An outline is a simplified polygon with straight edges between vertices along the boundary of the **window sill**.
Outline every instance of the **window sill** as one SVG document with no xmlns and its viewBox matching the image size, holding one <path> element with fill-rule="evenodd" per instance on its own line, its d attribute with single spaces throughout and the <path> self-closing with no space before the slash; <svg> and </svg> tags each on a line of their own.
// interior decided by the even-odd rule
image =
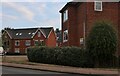
<svg viewBox="0 0 120 76">
<path fill-rule="evenodd" d="M 63 43 L 67 42 L 69 40 L 63 40 Z"/>
<path fill-rule="evenodd" d="M 67 22 L 69 20 L 67 19 L 68 20 L 63 20 L 63 23 Z"/>
<path fill-rule="evenodd" d="M 102 12 L 104 10 L 99 10 L 95 9 L 94 11 L 98 12 Z"/>
</svg>

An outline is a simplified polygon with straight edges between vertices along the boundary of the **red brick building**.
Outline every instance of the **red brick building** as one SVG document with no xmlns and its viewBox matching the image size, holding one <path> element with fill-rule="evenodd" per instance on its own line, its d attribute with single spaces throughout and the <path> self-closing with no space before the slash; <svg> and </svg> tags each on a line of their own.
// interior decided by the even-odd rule
<svg viewBox="0 0 120 76">
<path fill-rule="evenodd" d="M 27 47 L 41 45 L 41 46 L 44 45 L 50 47 L 55 47 L 56 45 L 56 36 L 53 28 L 51 27 L 47 27 L 49 28 L 32 28 L 16 29 L 8 29 L 3 32 L 2 37 L 2 43 L 6 51 L 11 54 L 17 53 L 21 54 L 25 54 L 26 53 L 26 49 Z"/>
<path fill-rule="evenodd" d="M 61 22 L 62 20 L 62 46 L 83 46 L 85 43 L 85 39 L 89 32 L 93 24 L 97 21 L 104 21 L 111 22 L 118 31 L 120 30 L 120 2 L 103 2 L 99 0 L 100 1 L 88 2 L 70 2 L 65 5 L 60 11 L 62 19 Z M 119 35 L 120 37 L 120 34 Z"/>
</svg>

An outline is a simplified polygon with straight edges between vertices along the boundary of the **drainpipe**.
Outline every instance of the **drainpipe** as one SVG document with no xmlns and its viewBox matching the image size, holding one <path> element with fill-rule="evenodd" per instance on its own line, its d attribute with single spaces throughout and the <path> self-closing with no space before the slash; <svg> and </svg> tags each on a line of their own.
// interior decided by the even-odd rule
<svg viewBox="0 0 120 76">
<path fill-rule="evenodd" d="M 84 46 L 83 44 L 85 50 L 86 46 L 86 27 L 87 23 L 86 25 L 87 21 L 87 2 L 85 2 L 84 14 L 84 18 L 83 27 L 83 32 L 84 42 Z"/>
</svg>

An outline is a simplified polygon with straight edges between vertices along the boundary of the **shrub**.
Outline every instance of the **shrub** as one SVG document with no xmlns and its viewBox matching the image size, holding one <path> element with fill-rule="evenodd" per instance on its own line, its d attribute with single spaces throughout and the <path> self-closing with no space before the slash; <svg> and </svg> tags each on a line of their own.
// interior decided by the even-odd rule
<svg viewBox="0 0 120 76">
<path fill-rule="evenodd" d="M 113 62 L 114 57 L 117 47 L 117 35 L 115 30 L 112 26 L 111 24 L 104 22 L 96 22 L 92 29 L 91 30 L 87 38 L 86 42 L 86 46 L 88 54 L 89 59 L 90 58 L 89 62 L 91 62 L 91 64 L 95 64 L 95 66 L 111 66 Z"/>
<path fill-rule="evenodd" d="M 28 48 L 27 52 L 28 52 L 27 54 L 29 61 L 33 62 L 44 63 L 51 64 L 64 65 L 73 66 L 77 66 L 84 67 L 85 61 L 84 57 L 85 55 L 85 51 L 77 47 L 64 47 L 60 48 L 58 47 L 54 48 L 44 47 L 40 46 L 42 47 L 34 47 Z"/>
</svg>

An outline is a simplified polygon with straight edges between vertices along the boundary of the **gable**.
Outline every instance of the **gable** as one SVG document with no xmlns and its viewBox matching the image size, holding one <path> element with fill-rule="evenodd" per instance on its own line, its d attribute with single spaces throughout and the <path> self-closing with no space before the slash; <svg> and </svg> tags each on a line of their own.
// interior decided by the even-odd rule
<svg viewBox="0 0 120 76">
<path fill-rule="evenodd" d="M 48 37 L 50 33 L 53 28 L 54 27 L 51 27 L 47 28 L 40 28 L 36 31 L 34 36 L 31 37 L 33 38 L 35 36 L 38 31 L 40 31 L 42 35 L 46 38 L 48 38 Z"/>
<path fill-rule="evenodd" d="M 39 30 L 35 31 L 37 32 L 31 37 L 34 39 L 45 39 L 47 37 Z M 40 36 L 37 35 L 40 34 Z"/>
<path fill-rule="evenodd" d="M 47 38 L 50 32 L 53 28 L 54 27 L 49 27 L 45 28 L 31 28 L 17 29 L 9 29 L 4 31 L 8 32 L 8 34 L 11 38 L 12 39 L 30 39 L 34 37 L 38 31 L 40 31 L 42 35 L 46 38 Z"/>
<path fill-rule="evenodd" d="M 5 30 L 2 34 L 2 38 L 6 38 L 6 37 L 11 39 L 12 38 L 10 34 Z"/>
</svg>

